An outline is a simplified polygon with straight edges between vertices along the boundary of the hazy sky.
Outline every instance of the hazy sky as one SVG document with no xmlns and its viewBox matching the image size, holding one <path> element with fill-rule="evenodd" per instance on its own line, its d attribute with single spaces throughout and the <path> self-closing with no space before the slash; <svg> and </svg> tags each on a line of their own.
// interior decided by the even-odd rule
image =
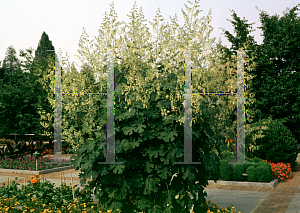
<svg viewBox="0 0 300 213">
<path fill-rule="evenodd" d="M 79 64 L 79 60 L 73 55 L 77 54 L 78 42 L 84 26 L 91 40 L 98 35 L 98 31 L 102 23 L 105 11 L 109 14 L 110 6 L 112 0 L 13 0 L 1 0 L 0 13 L 0 62 L 4 59 L 7 47 L 13 45 L 19 56 L 19 50 L 31 47 L 35 50 L 44 31 L 47 33 L 56 50 L 61 49 L 63 53 L 67 52 L 70 58 L 70 62 L 74 61 Z M 287 7 L 292 8 L 298 4 L 300 0 L 200 0 L 200 7 L 203 11 L 198 16 L 206 16 L 210 9 L 212 9 L 212 20 L 211 24 L 214 29 L 212 33 L 212 37 L 221 38 L 223 43 L 229 47 L 229 43 L 222 33 L 221 27 L 233 33 L 232 25 L 225 18 L 232 20 L 230 9 L 234 9 L 239 17 L 244 17 L 251 23 L 255 22 L 254 29 L 257 29 L 253 34 L 256 40 L 259 44 L 262 42 L 261 31 L 256 28 L 260 26 L 259 17 L 259 12 L 255 6 L 271 15 L 277 14 L 281 16 Z M 184 18 L 180 8 L 185 9 L 184 2 L 187 6 L 191 7 L 187 0 L 135 0 L 139 9 L 141 6 L 146 20 L 152 22 L 159 7 L 165 23 L 170 22 L 169 16 L 173 17 L 177 14 L 180 26 L 184 25 Z M 114 9 L 118 17 L 116 21 L 124 21 L 128 24 L 129 20 L 128 16 L 133 6 L 134 0 L 114 0 Z M 152 33 L 152 26 L 147 22 L 150 32 Z M 192 4 L 195 1 L 191 0 Z"/>
</svg>

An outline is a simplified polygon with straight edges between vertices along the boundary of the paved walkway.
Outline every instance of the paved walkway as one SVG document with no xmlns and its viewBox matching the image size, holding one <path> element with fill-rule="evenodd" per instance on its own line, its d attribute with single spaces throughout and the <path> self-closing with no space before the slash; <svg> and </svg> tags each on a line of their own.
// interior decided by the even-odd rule
<svg viewBox="0 0 300 213">
<path fill-rule="evenodd" d="M 295 169 L 289 182 L 279 182 L 275 188 L 261 187 L 251 187 L 233 186 L 211 185 L 207 186 L 205 189 L 208 195 L 206 198 L 207 201 L 210 200 L 215 203 L 220 207 L 226 208 L 232 204 L 238 212 L 245 213 L 300 213 L 300 162 L 299 162 Z M 4 185 L 1 182 L 5 182 L 7 185 L 7 176 L 13 181 L 15 176 L 19 177 L 17 181 L 22 187 L 24 183 L 24 179 L 28 176 L 26 174 L 0 173 L 0 185 L 0 186 Z M 77 184 L 79 185 L 80 178 L 78 177 L 79 171 L 75 171 L 75 169 L 64 170 L 64 178 L 68 186 L 71 182 L 71 172 L 73 179 L 73 185 Z M 54 172 L 56 173 L 44 174 L 44 178 L 55 183 L 55 187 L 59 186 L 61 172 Z M 29 179 L 32 175 L 28 175 Z M 90 181 L 91 179 L 86 180 Z"/>
<path fill-rule="evenodd" d="M 224 208 L 232 204 L 238 212 L 245 213 L 300 213 L 300 163 L 298 160 L 298 164 L 295 168 L 295 170 L 292 174 L 292 178 L 287 182 L 279 182 L 275 188 L 259 187 L 233 186 L 211 185 L 206 187 L 205 190 L 209 196 L 205 200 L 210 200 L 215 203 L 219 206 Z"/>
</svg>

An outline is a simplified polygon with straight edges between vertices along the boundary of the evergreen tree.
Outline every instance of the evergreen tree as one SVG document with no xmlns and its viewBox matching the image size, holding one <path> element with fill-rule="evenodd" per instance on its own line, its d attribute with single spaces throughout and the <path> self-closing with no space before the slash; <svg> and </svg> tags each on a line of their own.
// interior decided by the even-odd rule
<svg viewBox="0 0 300 213">
<path fill-rule="evenodd" d="M 22 63 L 15 54 L 17 52 L 11 47 L 9 47 L 6 55 L 5 60 L 4 67 L 6 75 L 4 79 L 0 79 L 0 85 L 1 83 L 0 92 L 1 108 L 0 119 L 6 122 L 1 122 L 0 135 L 3 136 L 10 133 L 15 132 L 19 135 L 29 134 L 27 133 L 39 134 L 40 130 L 40 121 L 39 116 L 36 111 L 36 104 L 38 100 L 34 90 L 36 84 L 33 80 L 30 83 L 31 77 L 28 73 L 24 73 L 22 69 Z"/>
<path fill-rule="evenodd" d="M 50 40 L 48 35 L 44 32 L 43 32 L 37 48 L 35 52 L 35 56 L 33 60 L 33 64 L 31 68 L 30 73 L 34 76 L 33 78 L 37 83 L 38 86 L 35 89 L 39 99 L 38 106 L 37 110 L 40 115 L 42 120 L 41 124 L 44 128 L 42 133 L 47 135 L 50 139 L 50 145 L 53 145 L 54 131 L 54 102 L 55 98 L 54 93 L 54 75 L 55 67 L 54 69 L 55 57 L 55 49 Z M 46 51 L 48 50 L 54 50 L 52 51 Z"/>
<path fill-rule="evenodd" d="M 19 68 L 19 61 L 16 54 L 17 54 L 13 46 L 9 46 L 6 52 L 6 55 L 2 63 L 2 68 L 4 83 L 7 84 L 12 84 L 13 80 L 13 76 L 17 71 Z"/>
<path fill-rule="evenodd" d="M 52 59 L 56 53 L 53 51 L 46 51 L 49 50 L 55 50 L 53 44 L 52 46 L 52 41 L 49 40 L 49 36 L 44 32 L 43 32 L 40 40 L 36 51 L 35 52 L 35 59 L 44 59 L 48 58 L 49 54 L 50 55 Z"/>
<path fill-rule="evenodd" d="M 4 69 L 1 65 L 2 61 L 0 61 L 0 79 L 4 79 L 5 73 L 5 67 Z"/>
</svg>

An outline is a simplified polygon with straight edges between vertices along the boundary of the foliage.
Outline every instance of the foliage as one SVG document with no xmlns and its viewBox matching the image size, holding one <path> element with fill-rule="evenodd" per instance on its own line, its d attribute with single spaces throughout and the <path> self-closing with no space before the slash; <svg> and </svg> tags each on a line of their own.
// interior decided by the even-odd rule
<svg viewBox="0 0 300 213">
<path fill-rule="evenodd" d="M 242 164 L 235 164 L 233 167 L 233 179 L 237 181 L 242 181 L 243 179 L 242 175 L 244 172 L 244 165 Z"/>
<path fill-rule="evenodd" d="M 299 58 L 299 31 L 299 14 L 296 13 L 298 6 L 287 11 L 283 17 L 275 16 L 270 16 L 263 12 L 260 13 L 263 35 L 264 39 L 262 45 L 257 45 L 250 33 L 253 32 L 252 27 L 253 23 L 248 24 L 247 20 L 239 18 L 236 13 L 232 11 L 233 20 L 231 22 L 234 27 L 235 36 L 229 32 L 224 30 L 225 35 L 231 44 L 231 49 L 243 49 L 254 50 L 250 52 L 246 52 L 245 63 L 245 81 L 246 85 L 245 96 L 245 114 L 246 120 L 245 133 L 249 131 L 250 125 L 262 119 L 266 119 L 270 116 L 281 121 L 292 133 L 297 142 L 300 138 L 299 129 L 299 110 L 298 101 L 299 93 L 297 81 L 299 78 L 299 66 L 296 62 Z M 235 51 L 231 52 L 228 48 L 222 47 L 225 54 L 224 58 L 235 60 Z M 232 113 L 232 121 L 237 118 Z"/>
<path fill-rule="evenodd" d="M 298 11 L 299 11 L 299 5 L 287 10 L 281 18 L 277 15 L 270 16 L 264 11 L 260 11 L 260 21 L 262 26 L 258 28 L 262 30 L 263 41 L 262 44 L 258 46 L 256 66 L 254 72 L 257 76 L 253 80 L 253 87 L 257 100 L 255 103 L 255 107 L 260 110 L 256 112 L 253 122 L 256 122 L 262 119 L 266 119 L 270 116 L 281 121 L 290 130 L 294 137 L 299 143 L 300 139 L 299 116 L 300 112 L 299 103 L 299 84 L 300 74 L 299 70 L 300 46 L 300 19 Z"/>
<path fill-rule="evenodd" d="M 216 162 L 217 166 L 209 166 L 207 176 L 208 174 L 207 179 L 210 180 L 218 180 L 220 176 L 219 169 L 220 164 L 220 160 L 218 156 L 216 156 L 212 159 Z M 211 152 L 213 152 L 212 150 Z"/>
<path fill-rule="evenodd" d="M 268 165 L 259 166 L 256 168 L 257 180 L 259 182 L 269 182 L 273 179 L 272 176 L 272 171 L 271 166 L 270 164 L 266 164 Z"/>
<path fill-rule="evenodd" d="M 226 181 L 230 181 L 232 178 L 233 168 L 230 164 L 229 165 L 227 161 L 221 161 L 220 166 L 220 176 L 222 180 Z"/>
<path fill-rule="evenodd" d="M 279 121 L 270 119 L 264 119 L 260 121 L 253 124 L 249 133 L 246 137 L 246 144 L 245 148 L 248 155 L 248 157 L 250 153 L 255 156 L 259 157 L 263 159 L 277 163 L 279 162 L 290 163 L 293 168 L 296 164 L 296 160 L 298 151 L 297 146 L 297 141 L 293 137 L 292 133 Z M 252 145 L 253 149 L 252 151 L 250 147 Z"/>
<path fill-rule="evenodd" d="M 250 33 L 254 32 L 253 27 L 253 23 L 247 24 L 248 20 L 242 19 L 237 16 L 236 12 L 232 9 L 232 16 L 233 20 L 228 20 L 234 28 L 234 35 L 227 30 L 223 29 L 225 36 L 231 44 L 231 49 L 220 45 L 220 49 L 222 50 L 224 63 L 227 67 L 232 67 L 235 71 L 237 68 L 237 51 L 229 51 L 232 50 L 236 50 L 240 49 L 242 50 L 246 50 L 244 60 L 244 67 L 245 89 L 245 117 L 246 121 L 245 128 L 245 132 L 247 132 L 250 124 L 253 122 L 254 116 L 258 113 L 259 109 L 254 105 L 257 101 L 255 91 L 253 88 L 253 80 L 256 76 L 255 69 L 257 61 L 257 57 L 258 47 L 257 43 L 254 38 Z M 236 121 L 236 113 L 231 113 L 231 121 Z M 228 78 L 232 77 L 229 74 Z M 235 127 L 236 129 L 236 123 L 234 123 Z M 234 112 L 237 110 L 234 108 Z M 234 73 L 234 78 L 236 75 Z"/>
<path fill-rule="evenodd" d="M 34 77 L 37 84 L 37 94 L 39 94 L 37 103 L 38 107 L 37 111 L 40 116 L 41 120 L 40 124 L 43 128 L 43 133 L 50 137 L 50 142 L 51 146 L 54 136 L 54 118 L 53 114 L 54 108 L 54 102 L 55 98 L 54 93 L 54 71 L 55 55 L 55 51 L 48 51 L 51 50 L 55 50 L 51 40 L 49 40 L 49 36 L 44 32 L 43 32 L 37 48 L 35 52 L 35 56 L 31 62 L 30 72 Z"/>
<path fill-rule="evenodd" d="M 255 157 L 251 159 L 251 162 L 254 162 L 254 165 L 259 165 L 257 164 L 262 163 L 262 159 L 258 157 Z"/>
<path fill-rule="evenodd" d="M 73 191 L 71 185 L 67 185 L 63 183 L 59 186 L 55 188 L 53 183 L 50 182 L 45 179 L 42 181 L 38 175 L 34 175 L 28 181 L 28 185 L 19 189 L 18 187 L 19 183 L 16 183 L 17 177 L 7 186 L 3 183 L 3 185 L 0 189 L 0 194 L 3 195 L 0 199 L 0 211 L 8 211 L 12 213 L 16 212 L 20 212 L 20 209 L 26 210 L 34 213 L 38 213 L 42 210 L 45 212 L 57 212 L 64 213 L 71 212 L 75 213 L 88 212 L 105 212 L 107 213 L 112 211 L 107 209 L 100 205 L 92 205 L 91 192 L 86 190 L 81 190 L 75 187 L 79 186 L 74 184 Z M 202 212 L 213 213 L 232 213 L 236 212 L 235 208 L 232 205 L 226 208 L 217 207 L 217 204 L 213 203 L 209 200 L 202 207 Z M 73 200 L 72 193 L 74 190 L 74 198 Z"/>
<path fill-rule="evenodd" d="M 116 53 L 115 58 L 119 63 L 115 63 L 115 146 L 116 162 L 124 162 L 124 165 L 99 165 L 98 162 L 104 162 L 106 154 L 106 127 L 106 96 L 90 96 L 86 99 L 65 101 L 63 121 L 68 122 L 69 128 L 63 127 L 65 140 L 69 141 L 77 155 L 73 163 L 76 170 L 81 168 L 82 183 L 88 178 L 92 176 L 94 181 L 89 182 L 88 190 L 95 190 L 96 198 L 101 200 L 106 209 L 111 209 L 115 212 L 118 208 L 128 213 L 134 210 L 143 210 L 155 212 L 163 210 L 170 212 L 173 208 L 183 211 L 195 204 L 195 212 L 200 210 L 200 205 L 205 203 L 203 188 L 207 183 L 207 169 L 211 166 L 216 166 L 214 148 L 219 151 L 228 132 L 229 125 L 227 116 L 229 107 L 234 108 L 236 103 L 228 104 L 219 97 L 211 97 L 195 96 L 193 103 L 194 114 L 193 135 L 193 162 L 204 162 L 199 165 L 180 165 L 173 163 L 183 161 L 184 109 L 183 105 L 184 97 L 184 60 L 182 52 L 174 50 L 182 48 L 187 49 L 210 49 L 206 52 L 195 52 L 196 62 L 193 68 L 193 76 L 192 83 L 196 92 L 202 92 L 205 87 L 215 90 L 218 84 L 218 91 L 228 88 L 230 83 L 237 84 L 234 80 L 230 79 L 225 83 L 220 80 L 227 74 L 226 70 L 217 77 L 213 76 L 220 71 L 220 55 L 213 39 L 209 39 L 209 35 L 212 29 L 209 24 L 211 16 L 203 17 L 200 28 L 198 18 L 193 25 L 193 31 L 188 25 L 180 29 L 174 19 L 171 26 L 162 26 L 159 31 L 157 19 L 153 25 L 159 35 L 160 46 L 155 49 L 153 44 L 147 41 L 150 37 L 148 30 L 142 23 L 143 15 L 134 11 L 130 17 L 132 20 L 127 33 L 123 27 L 124 38 L 113 43 L 119 23 L 106 17 L 94 48 L 102 51 L 106 47 L 114 49 Z M 84 31 L 79 43 L 79 52 L 81 60 L 87 63 L 92 72 L 98 71 L 98 92 L 107 92 L 103 89 L 105 74 L 107 68 L 106 59 L 107 55 L 93 49 Z M 86 89 L 83 83 L 76 84 L 72 82 L 71 76 L 77 76 L 73 66 L 68 65 L 67 69 L 71 70 L 63 80 L 66 84 L 66 91 L 86 92 L 78 89 Z M 193 194 L 198 191 L 198 200 L 191 200 L 187 191 Z M 190 32 L 194 37 L 194 41 L 188 44 L 188 38 Z M 202 79 L 207 84 L 202 86 L 196 83 L 198 79 Z M 220 82 L 207 83 L 213 77 Z M 200 33 L 201 29 L 206 29 L 207 36 Z M 173 199 L 178 193 L 181 199 Z M 71 126 L 70 116 L 75 120 Z M 193 184 L 197 176 L 198 185 Z M 200 10 L 197 10 L 193 17 L 197 16 Z M 197 5 L 187 10 L 197 9 Z M 187 16 L 184 12 L 186 23 L 188 23 Z M 167 52 L 162 49 L 167 48 Z M 83 82 L 78 79 L 73 80 Z"/>
<path fill-rule="evenodd" d="M 256 182 L 257 180 L 257 171 L 255 167 L 256 166 L 249 166 L 246 171 L 246 174 L 248 174 L 247 181 L 250 182 Z"/>
<path fill-rule="evenodd" d="M 46 180 L 42 181 L 38 176 L 39 175 L 34 175 L 28 182 L 25 187 L 18 188 L 19 183 L 16 183 L 17 177 L 15 177 L 15 180 L 8 186 L 3 185 L 0 189 L 0 194 L 4 197 L 0 197 L 0 211 L 19 212 L 19 209 L 26 209 L 31 211 L 29 212 L 41 212 L 41 210 L 45 211 L 60 212 L 84 212 L 82 211 L 94 212 L 105 211 L 102 207 L 97 205 L 93 205 L 91 196 L 91 192 L 77 188 L 78 184 L 74 185 L 74 194 L 75 200 L 73 200 L 72 191 L 72 186 L 68 186 L 64 183 L 57 187 L 54 187 L 54 183 Z"/>
<path fill-rule="evenodd" d="M 17 75 L 17 70 L 20 69 L 19 60 L 16 55 L 16 52 L 13 46 L 12 45 L 7 48 L 6 55 L 2 63 L 2 71 L 3 81 L 7 84 L 12 84 L 14 80 L 12 77 L 16 72 Z"/>
<path fill-rule="evenodd" d="M 55 50 L 54 46 L 52 45 L 52 41 L 49 40 L 49 36 L 44 32 L 43 32 L 37 48 L 35 52 L 35 55 L 34 60 L 43 60 L 49 57 L 50 55 L 50 58 L 54 58 L 55 54 L 55 51 L 48 51 L 51 50 Z"/>
<path fill-rule="evenodd" d="M 31 133 L 38 135 L 41 133 L 40 118 L 36 111 L 37 111 L 37 107 L 38 97 L 36 94 L 37 83 L 28 72 L 25 72 L 27 67 L 25 63 L 18 59 L 16 55 L 16 51 L 11 47 L 9 47 L 6 54 L 5 61 L 2 68 L 4 68 L 6 73 L 4 78 L 0 80 L 0 119 L 6 121 L 0 124 L 0 136 L 2 137 L 6 134 L 10 133 L 15 132 L 20 135 Z M 31 55 L 32 50 L 28 48 L 27 53 Z M 22 50 L 19 56 L 24 56 Z"/>
<path fill-rule="evenodd" d="M 27 156 L 23 153 L 22 153 L 17 157 L 8 157 L 8 155 L 6 155 L 2 158 L 0 158 L 0 162 L 1 168 L 10 169 L 28 170 L 32 170 L 32 171 L 36 170 L 36 162 L 34 157 L 28 156 Z M 62 165 L 56 164 L 58 165 L 50 164 L 46 164 L 49 162 L 53 163 L 55 161 L 49 157 L 39 157 L 38 170 L 43 170 L 60 167 L 66 165 Z M 62 163 L 63 164 L 69 160 L 63 160 Z"/>
</svg>

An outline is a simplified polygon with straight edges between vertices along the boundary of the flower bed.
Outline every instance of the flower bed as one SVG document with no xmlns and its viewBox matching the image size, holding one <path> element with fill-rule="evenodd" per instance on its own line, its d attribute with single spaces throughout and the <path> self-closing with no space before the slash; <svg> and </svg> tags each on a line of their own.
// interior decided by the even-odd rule
<svg viewBox="0 0 300 213">
<path fill-rule="evenodd" d="M 17 185 L 21 185 L 14 181 L 6 187 L 4 183 L 0 190 L 0 208 L 0 212 L 18 212 L 22 211 L 33 212 L 84 212 L 111 212 L 111 210 L 105 210 L 101 204 L 94 205 L 91 196 L 91 192 L 85 190 L 75 189 L 72 187 L 63 184 L 59 187 L 54 188 L 52 184 L 48 181 L 40 182 L 38 175 L 34 175 L 28 183 L 28 185 L 24 185 L 24 189 L 18 189 Z M 201 205 L 203 212 L 212 213 L 226 213 L 237 212 L 232 205 L 227 208 L 222 208 L 213 203 L 209 200 L 205 205 Z M 30 166 L 35 171 L 35 159 L 27 156 L 27 159 L 31 164 L 26 168 L 30 170 Z M 44 146 L 45 150 L 43 150 L 42 154 L 53 154 L 53 150 L 48 149 L 51 147 Z M 6 166 L 13 165 L 12 159 L 5 159 Z M 40 160 L 39 164 L 47 165 Z M 63 152 L 66 151 L 67 147 L 63 148 Z M 17 165 L 23 169 L 25 169 L 19 164 Z M 20 158 L 17 162 L 21 163 Z M 17 167 L 12 169 L 18 169 Z M 17 180 L 16 176 L 15 180 Z"/>
<path fill-rule="evenodd" d="M 6 156 L 2 158 L 0 158 L 0 168 L 7 169 L 13 169 L 26 170 L 35 171 L 36 169 L 36 160 L 34 157 L 23 155 L 22 154 L 19 158 L 13 159 L 7 158 Z M 39 157 L 38 160 L 38 171 L 40 170 L 44 170 L 49 169 L 56 168 L 60 167 L 65 166 L 63 163 L 69 162 L 71 160 L 64 160 L 63 158 L 62 163 L 62 165 L 56 164 L 48 164 L 46 163 L 53 162 L 55 161 L 49 157 Z"/>
<path fill-rule="evenodd" d="M 42 155 L 53 154 L 54 154 L 54 149 L 49 147 L 51 146 L 49 145 L 45 146 L 44 146 L 42 150 Z M 67 153 L 67 149 L 70 147 L 64 146 L 62 148 L 62 154 L 68 153 L 69 154 L 74 154 L 69 151 Z M 37 147 L 33 148 L 36 149 L 36 148 Z"/>
<path fill-rule="evenodd" d="M 78 188 L 74 190 L 65 184 L 63 184 L 59 187 L 53 188 L 53 184 L 46 180 L 46 181 L 41 183 L 37 174 L 28 181 L 28 185 L 24 185 L 24 189 L 20 189 L 16 186 L 21 185 L 14 181 L 6 187 L 4 183 L 0 190 L 0 194 L 3 195 L 0 199 L 0 212 L 20 212 L 20 209 L 24 211 L 40 213 L 41 212 L 79 212 L 110 212 L 105 210 L 100 206 L 94 205 L 91 197 L 91 193 L 86 190 L 79 190 Z M 14 178 L 17 180 L 18 176 Z"/>
<path fill-rule="evenodd" d="M 91 192 L 86 190 L 75 189 L 77 185 L 73 188 L 73 181 L 71 187 L 66 185 L 65 183 L 61 183 L 60 187 L 54 188 L 52 184 L 48 181 L 41 182 L 38 175 L 35 175 L 28 181 L 28 185 L 24 184 L 24 188 L 20 189 L 16 186 L 21 185 L 14 181 L 6 186 L 3 182 L 3 186 L 0 189 L 0 194 L 3 195 L 0 199 L 0 212 L 20 212 L 20 209 L 29 212 L 39 213 L 42 212 L 54 212 L 65 213 L 70 212 L 74 213 L 91 212 L 97 212 L 101 213 L 107 212 L 111 212 L 111 210 L 106 210 L 99 204 L 93 204 L 93 200 L 91 198 Z M 233 208 L 235 207 L 222 208 L 213 203 L 209 200 L 205 205 L 201 205 L 203 212 L 212 213 L 233 213 L 237 211 Z M 14 178 L 17 180 L 18 176 Z"/>
</svg>

